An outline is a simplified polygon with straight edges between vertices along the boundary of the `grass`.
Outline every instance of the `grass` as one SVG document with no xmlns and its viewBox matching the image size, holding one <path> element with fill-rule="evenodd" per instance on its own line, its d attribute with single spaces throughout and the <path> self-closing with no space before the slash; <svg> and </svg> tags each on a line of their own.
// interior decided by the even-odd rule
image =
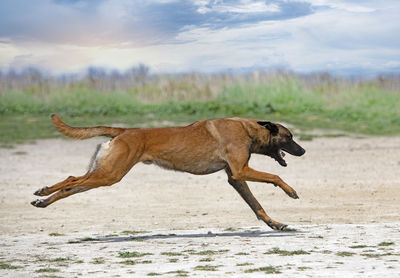
<svg viewBox="0 0 400 278">
<path fill-rule="evenodd" d="M 290 75 L 266 75 L 260 80 L 254 80 L 245 76 L 238 76 L 227 81 L 222 78 L 209 81 L 196 81 L 196 79 L 164 77 L 169 85 L 165 87 L 154 81 L 144 85 L 116 90 L 101 91 L 85 83 L 77 81 L 67 86 L 58 85 L 50 90 L 44 91 L 35 85 L 8 89 L 0 92 L 0 142 L 4 143 L 28 141 L 34 139 L 60 137 L 52 126 L 49 117 L 50 113 L 59 113 L 70 125 L 93 125 L 118 123 L 133 126 L 147 125 L 154 126 L 166 121 L 181 124 L 209 118 L 236 116 L 256 118 L 290 123 L 306 131 L 313 128 L 333 129 L 366 134 L 391 135 L 400 133 L 400 89 L 388 90 L 378 82 L 368 81 L 361 81 L 355 84 L 351 84 L 345 80 L 334 84 L 320 82 L 310 86 L 300 76 Z M 302 132 L 302 140 L 310 140 L 314 137 L 306 132 Z"/>
<path fill-rule="evenodd" d="M 137 261 L 135 261 L 128 259 L 130 260 L 125 260 L 120 262 L 121 264 L 130 265 L 136 265 L 137 263 Z"/>
<path fill-rule="evenodd" d="M 127 252 L 129 251 L 124 252 L 120 251 L 121 252 L 118 252 L 119 257 L 124 258 L 129 258 L 136 257 L 134 258 L 141 257 L 151 255 L 153 255 L 153 253 L 143 252 L 145 253 L 135 252 L 137 251 L 131 252 Z"/>
<path fill-rule="evenodd" d="M 65 236 L 65 234 L 54 232 L 50 233 L 49 232 L 49 236 Z"/>
<path fill-rule="evenodd" d="M 298 250 L 292 251 L 282 250 L 278 248 L 273 248 L 263 254 L 269 254 L 267 255 L 273 254 L 277 254 L 281 256 L 285 256 L 302 255 L 306 255 L 310 254 L 310 253 L 303 250 Z"/>
<path fill-rule="evenodd" d="M 108 234 L 103 236 L 106 238 L 109 238 L 116 237 L 119 235 L 117 234 Z"/>
<path fill-rule="evenodd" d="M 394 245 L 394 242 L 382 242 L 377 245 L 379 246 L 389 246 Z"/>
<path fill-rule="evenodd" d="M 188 271 L 180 270 L 176 270 L 174 271 L 170 271 L 166 273 L 169 274 L 176 274 L 176 276 L 182 277 L 186 277 L 189 272 Z"/>
<path fill-rule="evenodd" d="M 180 256 L 184 255 L 183 253 L 179 252 L 162 252 L 159 254 L 167 256 Z"/>
<path fill-rule="evenodd" d="M 286 227 L 285 230 L 284 228 L 282 232 L 297 232 L 298 230 L 294 228 L 290 228 Z"/>
<path fill-rule="evenodd" d="M 389 253 L 364 253 L 360 255 L 363 256 L 364 256 L 368 258 L 377 258 L 385 256 L 400 256 L 400 254 L 396 254 L 388 252 Z"/>
<path fill-rule="evenodd" d="M 194 270 L 205 271 L 217 271 L 219 266 L 220 265 L 199 265 L 195 267 Z"/>
<path fill-rule="evenodd" d="M 128 265 L 144 264 L 150 264 L 153 262 L 150 260 L 146 260 L 142 261 L 138 260 L 134 260 L 128 259 L 129 260 L 125 260 L 118 263 Z"/>
<path fill-rule="evenodd" d="M 72 260 L 68 257 L 58 257 L 50 260 L 52 261 L 50 262 L 64 262 Z"/>
<path fill-rule="evenodd" d="M 237 263 L 236 266 L 246 266 L 253 265 L 253 263 L 249 263 L 247 262 L 245 263 Z"/>
<path fill-rule="evenodd" d="M 16 146 L 11 143 L 0 143 L 0 148 L 5 149 L 11 149 L 16 148 L 14 147 Z"/>
<path fill-rule="evenodd" d="M 320 235 L 316 236 L 311 236 L 308 238 L 319 239 L 323 239 L 324 237 Z"/>
<path fill-rule="evenodd" d="M 6 263 L 0 262 L 0 269 L 17 269 L 21 267 L 16 266 Z"/>
<path fill-rule="evenodd" d="M 61 271 L 59 269 L 47 267 L 48 268 L 41 268 L 35 271 L 35 272 L 40 273 L 46 273 L 53 272 L 57 272 Z"/>
<path fill-rule="evenodd" d="M 363 245 L 357 245 L 349 246 L 349 248 L 356 249 L 366 248 L 370 246 L 365 245 L 361 244 Z"/>
<path fill-rule="evenodd" d="M 304 271 L 312 268 L 309 267 L 301 266 L 296 268 L 299 269 L 297 270 Z"/>
<path fill-rule="evenodd" d="M 191 255 L 197 255 L 206 256 L 219 254 L 229 252 L 229 250 L 227 249 L 224 249 L 220 250 L 216 250 L 218 251 L 210 250 L 206 250 L 195 252 L 197 251 L 190 250 L 188 253 Z"/>
<path fill-rule="evenodd" d="M 267 267 L 263 267 L 248 269 L 243 272 L 247 273 L 262 272 L 263 272 L 267 274 L 277 274 L 281 273 L 277 267 L 271 266 L 265 266 Z"/>
<path fill-rule="evenodd" d="M 352 256 L 356 253 L 344 251 L 340 251 L 342 252 L 337 252 L 336 254 L 337 256 L 346 257 Z"/>
<path fill-rule="evenodd" d="M 210 257 L 206 257 L 208 258 L 203 258 L 198 261 L 202 262 L 209 262 L 214 261 L 214 259 Z"/>
<path fill-rule="evenodd" d="M 103 264 L 105 263 L 105 259 L 102 257 L 95 257 L 97 258 L 92 258 L 94 259 L 90 262 L 93 264 Z"/>
<path fill-rule="evenodd" d="M 75 244 L 85 242 L 96 241 L 100 240 L 95 238 L 89 237 L 83 237 L 85 238 L 81 238 L 76 240 L 70 240 L 69 239 L 68 244 Z"/>
<path fill-rule="evenodd" d="M 24 151 L 17 151 L 12 153 L 14 155 L 27 155 L 28 153 Z"/>
<path fill-rule="evenodd" d="M 148 231 L 143 231 L 129 230 L 125 230 L 121 232 L 121 234 L 128 235 L 135 235 L 139 234 L 148 233 Z"/>
</svg>

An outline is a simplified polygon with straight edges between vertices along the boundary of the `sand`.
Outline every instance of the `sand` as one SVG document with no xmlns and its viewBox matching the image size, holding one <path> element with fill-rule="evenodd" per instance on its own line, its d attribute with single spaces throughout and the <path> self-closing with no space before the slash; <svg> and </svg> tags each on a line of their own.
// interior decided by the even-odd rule
<svg viewBox="0 0 400 278">
<path fill-rule="evenodd" d="M 311 141 L 299 141 L 308 152 L 302 157 L 285 156 L 288 165 L 285 169 L 268 157 L 253 155 L 249 164 L 255 169 L 277 174 L 297 191 L 300 200 L 291 199 L 281 190 L 269 184 L 249 183 L 254 194 L 269 215 L 275 220 L 289 225 L 293 232 L 275 232 L 258 220 L 248 206 L 228 183 L 224 171 L 202 177 L 161 169 L 151 165 L 139 164 L 118 184 L 81 193 L 59 201 L 44 209 L 32 207 L 29 202 L 37 198 L 32 193 L 41 187 L 51 185 L 68 177 L 84 174 L 90 158 L 101 138 L 79 141 L 57 139 L 39 140 L 33 144 L 18 145 L 12 149 L 0 149 L 0 251 L 0 277 L 37 277 L 49 275 L 64 277 L 96 277 L 129 276 L 140 277 L 159 274 L 163 277 L 182 275 L 202 277 L 250 277 L 263 275 L 267 271 L 276 272 L 277 277 L 309 276 L 328 277 L 363 277 L 381 275 L 394 277 L 400 273 L 400 217 L 398 189 L 400 185 L 400 137 L 332 138 L 317 138 Z M 122 258 L 119 252 L 150 253 L 141 257 Z M 279 251 L 301 251 L 282 256 Z"/>
</svg>

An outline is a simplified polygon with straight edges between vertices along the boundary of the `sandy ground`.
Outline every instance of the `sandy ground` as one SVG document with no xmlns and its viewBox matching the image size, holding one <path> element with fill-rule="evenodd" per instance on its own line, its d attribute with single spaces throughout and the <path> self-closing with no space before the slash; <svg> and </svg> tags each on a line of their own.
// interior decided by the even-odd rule
<svg viewBox="0 0 400 278">
<path fill-rule="evenodd" d="M 31 194 L 41 187 L 51 185 L 69 176 L 83 174 L 96 145 L 101 139 L 78 141 L 54 139 L 38 141 L 34 144 L 18 145 L 12 149 L 0 149 L 0 277 L 116 277 L 158 275 L 162 277 L 184 276 L 211 277 L 244 277 L 263 276 L 265 272 L 277 272 L 276 277 L 333 277 L 364 277 L 380 275 L 395 277 L 400 274 L 400 195 L 398 191 L 400 184 L 400 137 L 341 138 L 320 138 L 299 143 L 308 151 L 303 157 L 285 156 L 289 167 L 283 168 L 270 158 L 253 155 L 249 165 L 257 169 L 277 174 L 297 191 L 300 200 L 290 199 L 283 191 L 269 184 L 249 183 L 253 193 L 271 217 L 296 230 L 291 232 L 274 232 L 257 220 L 252 211 L 227 182 L 224 171 L 204 177 L 164 170 L 150 165 L 137 164 L 121 182 L 111 187 L 96 189 L 69 197 L 43 209 L 32 207 L 29 202 L 37 198 Z"/>
</svg>

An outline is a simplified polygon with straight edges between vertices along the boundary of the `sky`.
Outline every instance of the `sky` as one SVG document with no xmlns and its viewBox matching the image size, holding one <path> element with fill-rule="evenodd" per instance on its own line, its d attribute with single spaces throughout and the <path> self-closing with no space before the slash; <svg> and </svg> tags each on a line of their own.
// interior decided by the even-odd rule
<svg viewBox="0 0 400 278">
<path fill-rule="evenodd" d="M 11 69 L 19 70 L 28 67 L 35 67 L 53 74 L 78 72 L 93 66 L 124 71 L 141 63 L 147 65 L 152 73 L 162 73 L 242 71 L 284 69 L 305 73 L 320 71 L 351 75 L 363 75 L 383 73 L 400 73 L 400 0 L 375 1 L 287 0 L 257 1 L 247 0 L 93 0 L 89 1 L 73 0 L 1 0 L 0 5 L 0 69 L 4 71 Z"/>
</svg>

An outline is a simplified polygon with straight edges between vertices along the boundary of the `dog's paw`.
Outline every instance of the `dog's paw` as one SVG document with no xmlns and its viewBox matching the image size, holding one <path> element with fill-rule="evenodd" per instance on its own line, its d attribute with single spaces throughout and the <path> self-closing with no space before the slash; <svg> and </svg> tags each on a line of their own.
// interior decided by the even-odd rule
<svg viewBox="0 0 400 278">
<path fill-rule="evenodd" d="M 293 192 L 289 192 L 287 193 L 288 195 L 289 196 L 294 199 L 299 199 L 299 198 L 296 192 L 293 190 Z"/>
<path fill-rule="evenodd" d="M 38 199 L 31 202 L 31 203 L 33 206 L 43 208 L 47 206 L 47 204 L 45 200 Z"/>
<path fill-rule="evenodd" d="M 296 192 L 293 188 L 289 187 L 288 189 L 284 189 L 285 193 L 290 197 L 294 199 L 299 199 L 299 198 Z"/>
<path fill-rule="evenodd" d="M 48 188 L 46 185 L 45 187 L 44 187 L 40 189 L 35 192 L 34 191 L 34 195 L 39 196 L 44 196 L 49 194 L 46 194 L 46 192 Z"/>
<path fill-rule="evenodd" d="M 284 230 L 287 226 L 286 224 L 282 224 L 274 221 L 271 221 L 267 222 L 267 224 L 270 228 L 274 230 L 278 230 L 280 231 Z"/>
</svg>

